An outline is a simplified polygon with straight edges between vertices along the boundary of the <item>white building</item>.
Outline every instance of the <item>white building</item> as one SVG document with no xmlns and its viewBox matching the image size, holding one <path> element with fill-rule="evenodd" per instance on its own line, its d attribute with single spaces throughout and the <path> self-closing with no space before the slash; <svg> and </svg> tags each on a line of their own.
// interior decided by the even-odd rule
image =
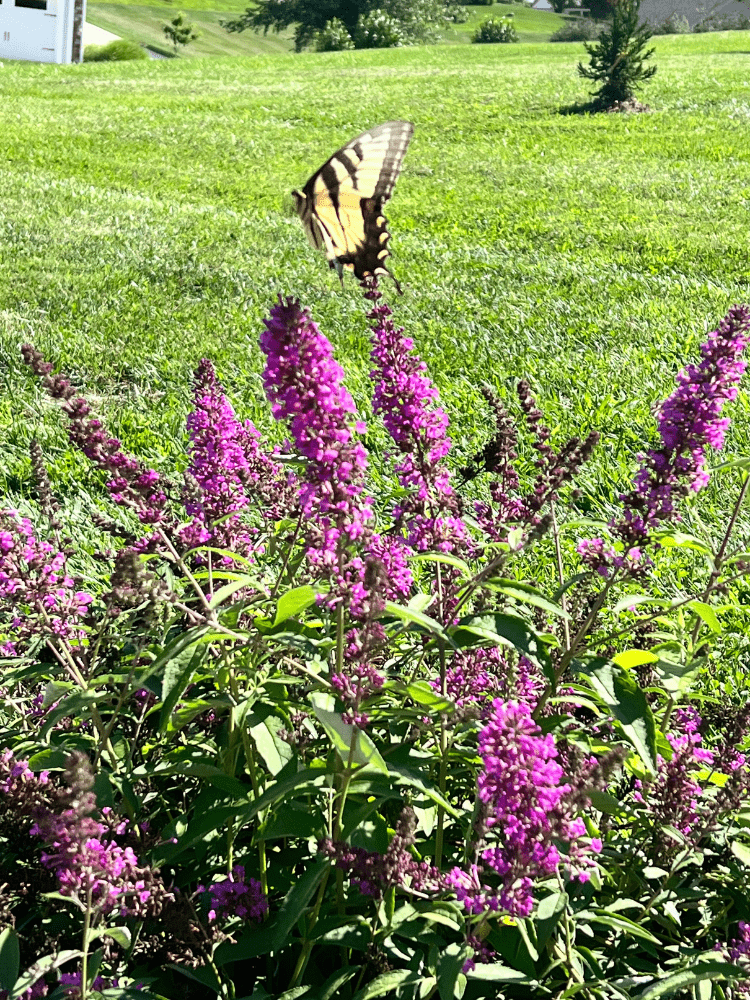
<svg viewBox="0 0 750 1000">
<path fill-rule="evenodd" d="M 82 27 L 85 20 L 85 0 L 0 0 L 0 59 L 23 60 L 57 63 L 81 62 L 83 54 L 82 37 Z"/>
</svg>

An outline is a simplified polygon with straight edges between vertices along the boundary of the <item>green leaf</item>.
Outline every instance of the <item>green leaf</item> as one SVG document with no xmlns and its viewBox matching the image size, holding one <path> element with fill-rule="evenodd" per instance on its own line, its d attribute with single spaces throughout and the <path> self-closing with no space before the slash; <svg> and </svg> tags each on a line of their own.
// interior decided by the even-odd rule
<svg viewBox="0 0 750 1000">
<path fill-rule="evenodd" d="M 0 988 L 10 992 L 14 989 L 20 969 L 20 951 L 18 935 L 13 927 L 6 927 L 0 934 Z"/>
<path fill-rule="evenodd" d="M 183 649 L 166 663 L 162 684 L 161 697 L 163 703 L 160 715 L 158 731 L 162 736 L 166 731 L 172 712 L 183 693 L 192 680 L 194 674 L 205 658 L 207 650 L 204 644 L 204 637 L 200 636 L 194 641 L 201 644 L 195 649 L 195 642 Z"/>
<path fill-rule="evenodd" d="M 642 604 L 652 604 L 662 608 L 667 608 L 671 605 L 669 601 L 646 594 L 630 594 L 620 599 L 612 608 L 612 613 L 618 615 L 624 610 L 628 610 L 636 607 Z"/>
<path fill-rule="evenodd" d="M 358 974 L 360 966 L 350 966 L 344 969 L 334 972 L 316 992 L 315 996 L 315 1000 L 334 1000 L 338 993 L 339 989 Z"/>
<path fill-rule="evenodd" d="M 659 997 L 682 991 L 690 986 L 703 981 L 728 981 L 747 977 L 747 971 L 729 963 L 714 961 L 708 961 L 666 976 L 661 976 L 644 990 L 636 996 L 635 1000 L 654 1000 Z"/>
<path fill-rule="evenodd" d="M 103 928 L 99 931 L 97 936 L 102 937 L 111 937 L 122 949 L 129 949 L 131 942 L 131 930 L 126 926 L 119 926 L 115 927 L 109 927 Z"/>
<path fill-rule="evenodd" d="M 459 978 L 462 974 L 463 966 L 473 950 L 465 944 L 451 943 L 442 950 L 438 958 L 437 969 L 438 992 L 441 1000 L 453 1000 Z"/>
<path fill-rule="evenodd" d="M 413 769 L 403 765 L 388 764 L 388 768 L 391 778 L 395 776 L 399 784 L 407 784 L 416 788 L 445 810 L 448 814 L 457 819 L 461 819 L 461 813 L 456 810 L 447 799 L 442 796 L 439 791 L 426 781 Z"/>
<path fill-rule="evenodd" d="M 511 968 L 502 964 L 497 963 L 495 964 L 477 965 L 475 969 L 467 973 L 467 977 L 471 980 L 526 983 L 530 982 L 529 978 L 521 971 Z"/>
<path fill-rule="evenodd" d="M 731 843 L 731 853 L 745 866 L 750 868 L 750 846 L 740 841 L 736 840 Z"/>
<path fill-rule="evenodd" d="M 290 618 L 294 618 L 301 612 L 315 603 L 318 592 L 313 587 L 305 585 L 295 588 L 283 594 L 278 600 L 276 614 L 273 623 L 274 627 Z"/>
<path fill-rule="evenodd" d="M 626 934 L 652 943 L 659 944 L 659 940 L 650 932 L 640 924 L 620 914 L 611 913 L 598 909 L 580 911 L 574 915 L 577 923 L 584 923 L 588 922 L 601 924 Z"/>
<path fill-rule="evenodd" d="M 376 998 L 386 996 L 397 988 L 403 986 L 419 984 L 422 978 L 421 974 L 407 969 L 399 969 L 382 974 L 372 981 L 356 994 L 353 1000 L 372 1000 Z"/>
<path fill-rule="evenodd" d="M 645 695 L 632 675 L 621 670 L 610 661 L 596 660 L 582 667 L 592 687 L 607 706 L 619 724 L 622 731 L 636 749 L 645 765 L 653 774 L 656 770 L 656 727 L 652 712 Z"/>
<path fill-rule="evenodd" d="M 658 662 L 658 657 L 654 654 L 647 651 L 636 649 L 630 649 L 616 655 L 612 658 L 612 662 L 624 669 L 631 669 L 644 664 Z"/>
<path fill-rule="evenodd" d="M 149 665 L 146 672 L 138 681 L 138 686 L 149 686 L 149 682 L 160 677 L 164 667 L 172 660 L 179 656 L 196 643 L 210 641 L 215 635 L 207 625 L 203 625 L 182 633 L 164 647 L 157 647 L 159 651 L 153 662 Z"/>
<path fill-rule="evenodd" d="M 285 729 L 285 721 L 277 716 L 270 714 L 260 722 L 250 727 L 249 732 L 261 757 L 272 776 L 278 774 L 291 759 L 294 753 L 293 748 L 278 735 L 280 730 Z"/>
<path fill-rule="evenodd" d="M 80 958 L 83 953 L 79 950 L 67 950 L 48 955 L 40 959 L 18 978 L 13 989 L 9 991 L 8 1000 L 20 1000 L 24 993 L 32 987 L 41 977 L 74 959 Z"/>
<path fill-rule="evenodd" d="M 450 699 L 445 698 L 426 681 L 422 680 L 413 682 L 408 685 L 406 689 L 410 697 L 418 704 L 429 706 L 432 711 L 439 712 L 455 708 L 455 704 Z"/>
<path fill-rule="evenodd" d="M 704 622 L 714 634 L 720 634 L 722 629 L 714 610 L 710 605 L 698 600 L 689 601 L 688 607 L 692 609 Z"/>
<path fill-rule="evenodd" d="M 301 771 L 287 775 L 271 784 L 261 796 L 251 804 L 238 821 L 243 825 L 260 812 L 281 798 L 285 797 L 291 792 L 311 791 L 329 781 L 329 775 L 324 770 L 308 768 Z"/>
<path fill-rule="evenodd" d="M 559 892 L 546 897 L 540 900 L 534 920 L 536 935 L 536 945 L 538 950 L 542 951 L 551 936 L 554 929 L 564 913 L 568 902 L 568 896 L 566 892 Z"/>
<path fill-rule="evenodd" d="M 464 578 L 468 578 L 472 576 L 472 571 L 469 565 L 463 560 L 456 556 L 449 553 L 443 553 L 427 552 L 410 554 L 409 558 L 411 562 L 417 563 L 422 562 L 435 562 L 450 565 L 460 570 Z"/>
<path fill-rule="evenodd" d="M 513 598 L 518 601 L 539 608 L 564 619 L 569 620 L 571 616 L 558 604 L 552 601 L 536 588 L 528 584 L 508 579 L 498 578 L 492 578 L 486 581 L 483 585 Z"/>
<path fill-rule="evenodd" d="M 384 609 L 385 613 L 406 622 L 418 625 L 430 632 L 447 640 L 447 636 L 441 624 L 420 611 L 399 605 L 393 602 L 387 601 Z"/>
<path fill-rule="evenodd" d="M 247 588 L 258 590 L 262 593 L 266 592 L 264 585 L 255 578 L 248 575 L 243 575 L 222 586 L 218 590 L 214 591 L 209 602 L 209 607 L 214 610 L 221 605 L 230 597 L 240 589 Z"/>
<path fill-rule="evenodd" d="M 337 752 L 346 765 L 349 761 L 364 766 L 372 766 L 386 775 L 389 769 L 374 743 L 367 733 L 355 726 L 344 722 L 340 714 L 330 710 L 334 700 L 328 695 L 318 692 L 309 697 L 314 712 L 327 734 Z"/>
<path fill-rule="evenodd" d="M 181 966 L 175 963 L 166 963 L 164 967 L 173 969 L 189 979 L 197 982 L 207 987 L 215 993 L 220 995 L 222 991 L 221 983 L 214 970 L 211 966 L 204 966 L 193 968 L 189 968 Z"/>
</svg>

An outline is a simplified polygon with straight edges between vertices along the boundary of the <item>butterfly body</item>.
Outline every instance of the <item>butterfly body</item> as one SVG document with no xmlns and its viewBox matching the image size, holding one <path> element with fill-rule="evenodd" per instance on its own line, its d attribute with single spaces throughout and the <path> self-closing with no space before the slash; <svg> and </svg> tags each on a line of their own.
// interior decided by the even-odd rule
<svg viewBox="0 0 750 1000">
<path fill-rule="evenodd" d="M 361 134 L 336 152 L 307 182 L 301 191 L 292 191 L 296 207 L 311 246 L 325 252 L 331 267 L 336 270 L 343 284 L 343 270 L 351 270 L 359 280 L 369 275 L 389 274 L 400 292 L 400 286 L 384 263 L 389 255 L 387 221 L 383 213 L 383 205 L 391 196 L 413 133 L 413 124 L 402 121 L 391 121 L 375 127 Z"/>
</svg>

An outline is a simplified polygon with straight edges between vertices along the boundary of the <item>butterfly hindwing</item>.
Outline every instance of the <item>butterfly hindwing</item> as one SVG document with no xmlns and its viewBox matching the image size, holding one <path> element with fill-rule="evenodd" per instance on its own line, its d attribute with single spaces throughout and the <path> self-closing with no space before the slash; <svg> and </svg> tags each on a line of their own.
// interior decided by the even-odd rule
<svg viewBox="0 0 750 1000">
<path fill-rule="evenodd" d="M 410 122 L 394 121 L 382 124 L 361 134 L 337 151 L 308 181 L 301 192 L 294 192 L 299 215 L 312 245 L 325 251 L 330 264 L 340 273 L 342 268 L 351 269 L 359 280 L 370 274 L 391 274 L 384 262 L 389 255 L 387 244 L 390 238 L 382 206 L 392 194 L 413 130 Z"/>
</svg>

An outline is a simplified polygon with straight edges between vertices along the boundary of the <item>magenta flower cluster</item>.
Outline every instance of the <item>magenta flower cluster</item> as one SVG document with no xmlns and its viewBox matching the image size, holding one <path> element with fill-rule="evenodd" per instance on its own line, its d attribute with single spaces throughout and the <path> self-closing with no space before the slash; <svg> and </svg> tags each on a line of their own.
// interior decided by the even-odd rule
<svg viewBox="0 0 750 1000">
<path fill-rule="evenodd" d="M 161 478 L 158 473 L 123 451 L 119 440 L 106 434 L 101 421 L 91 416 L 91 407 L 83 397 L 77 396 L 69 380 L 60 375 L 51 374 L 53 368 L 33 346 L 26 344 L 21 349 L 25 363 L 40 377 L 45 389 L 51 397 L 62 401 L 62 408 L 69 421 L 68 431 L 71 442 L 90 460 L 111 476 L 107 487 L 114 502 L 133 509 L 143 524 L 153 525 L 161 523 L 165 519 L 167 496 Z"/>
<path fill-rule="evenodd" d="M 385 853 L 372 851 L 328 838 L 323 839 L 318 846 L 320 852 L 331 859 L 336 867 L 347 873 L 352 883 L 363 895 L 380 899 L 386 889 L 392 886 L 400 886 L 410 891 L 433 893 L 443 886 L 443 877 L 437 868 L 413 858 L 409 849 L 415 841 L 416 817 L 411 807 L 404 807 L 395 828 L 394 835 Z"/>
<path fill-rule="evenodd" d="M 699 731 L 702 720 L 697 711 L 691 706 L 676 708 L 672 716 L 673 732 L 666 735 L 672 750 L 672 757 L 666 761 L 660 754 L 657 759 L 657 774 L 655 780 L 646 784 L 637 780 L 634 795 L 635 801 L 644 804 L 648 812 L 654 819 L 655 828 L 661 831 L 665 827 L 671 827 L 688 837 L 696 831 L 701 819 L 701 800 L 703 789 L 696 779 L 699 770 L 713 767 L 715 762 L 713 753 L 701 746 L 702 738 Z M 660 851 L 667 855 L 677 850 L 678 845 L 665 834 L 659 837 Z"/>
<path fill-rule="evenodd" d="M 205 886 L 199 885 L 197 891 L 201 893 L 209 893 L 210 899 L 209 920 L 227 919 L 236 916 L 248 921 L 261 922 L 268 912 L 268 904 L 260 882 L 252 878 L 245 882 L 245 868 L 240 865 L 235 865 L 230 876 L 226 879 Z"/>
<path fill-rule="evenodd" d="M 85 634 L 81 624 L 89 612 L 93 598 L 88 592 L 76 590 L 74 578 L 68 573 L 66 555 L 48 542 L 37 538 L 30 521 L 14 511 L 0 511 L 0 612 L 5 612 L 14 637 L 0 646 L 0 655 L 15 655 L 18 651 L 15 643 L 40 633 L 65 639 L 72 645 L 78 644 Z"/>
<path fill-rule="evenodd" d="M 661 406 L 658 412 L 658 427 L 662 447 L 649 450 L 634 480 L 634 489 L 622 497 L 625 509 L 623 516 L 610 525 L 613 535 L 623 543 L 623 554 L 618 554 L 598 538 L 581 543 L 578 550 L 586 564 L 604 576 L 608 576 L 613 568 L 635 573 L 649 566 L 641 550 L 650 543 L 650 533 L 666 519 L 679 520 L 678 501 L 689 493 L 701 490 L 710 479 L 706 467 L 708 449 L 722 449 L 730 420 L 721 416 L 725 403 L 736 398 L 739 382 L 747 364 L 742 355 L 750 340 L 750 308 L 734 305 L 701 347 L 702 360 L 698 365 L 690 364 L 677 376 L 677 389 Z"/>
<path fill-rule="evenodd" d="M 395 468 L 399 481 L 409 492 L 409 496 L 395 508 L 396 522 L 405 524 L 409 546 L 419 551 L 461 552 L 466 550 L 469 541 L 465 525 L 458 515 L 458 505 L 449 470 L 444 461 L 452 446 L 447 433 L 449 422 L 447 414 L 439 404 L 439 393 L 426 373 L 428 366 L 415 354 L 413 341 L 404 335 L 404 329 L 393 324 L 391 308 L 379 300 L 382 294 L 372 287 L 365 294 L 374 304 L 367 317 L 372 321 L 371 377 L 374 383 L 373 410 L 382 417 L 385 427 L 402 456 Z"/>
<path fill-rule="evenodd" d="M 299 501 L 306 524 L 308 543 L 307 558 L 321 575 L 333 578 L 338 591 L 349 591 L 355 601 L 365 599 L 362 583 L 364 564 L 357 556 L 344 569 L 345 549 L 364 535 L 372 515 L 371 502 L 363 493 L 367 455 L 356 435 L 364 432 L 365 426 L 355 418 L 355 405 L 343 382 L 343 370 L 334 358 L 331 344 L 295 299 L 280 299 L 265 322 L 266 328 L 259 341 L 267 359 L 262 380 L 275 418 L 287 422 L 298 453 L 305 461 L 305 475 L 299 489 Z"/>
<path fill-rule="evenodd" d="M 246 451 L 257 451 L 257 432 L 249 421 L 244 424 L 238 421 L 216 378 L 211 362 L 203 358 L 196 372 L 194 388 L 194 408 L 187 420 L 191 459 L 189 473 L 197 488 L 195 496 L 186 495 L 185 508 L 194 521 L 181 531 L 183 541 L 192 546 L 207 544 L 234 552 L 247 558 L 252 554 L 255 543 L 255 533 L 242 519 L 239 513 L 249 504 L 244 485 L 251 475 Z M 224 562 L 232 562 L 226 556 Z"/>
<path fill-rule="evenodd" d="M 478 796 L 485 809 L 484 825 L 488 845 L 480 852 L 485 871 L 476 865 L 467 873 L 455 868 L 451 875 L 451 883 L 469 912 L 480 913 L 486 908 L 495 910 L 502 908 L 513 915 L 527 916 L 533 908 L 533 883 L 565 866 L 582 882 L 589 878 L 588 870 L 594 863 L 592 856 L 602 850 L 599 838 L 585 841 L 586 829 L 583 821 L 575 816 L 576 806 L 581 800 L 571 785 L 563 781 L 563 770 L 557 760 L 558 754 L 552 734 L 542 736 L 527 704 L 496 699 L 492 702 L 492 714 L 479 736 L 479 752 L 484 764 L 478 779 Z M 482 881 L 491 871 L 500 876 L 501 884 L 498 891 L 490 890 Z M 558 846 L 561 842 L 567 846 L 567 856 L 563 859 Z"/>
</svg>

